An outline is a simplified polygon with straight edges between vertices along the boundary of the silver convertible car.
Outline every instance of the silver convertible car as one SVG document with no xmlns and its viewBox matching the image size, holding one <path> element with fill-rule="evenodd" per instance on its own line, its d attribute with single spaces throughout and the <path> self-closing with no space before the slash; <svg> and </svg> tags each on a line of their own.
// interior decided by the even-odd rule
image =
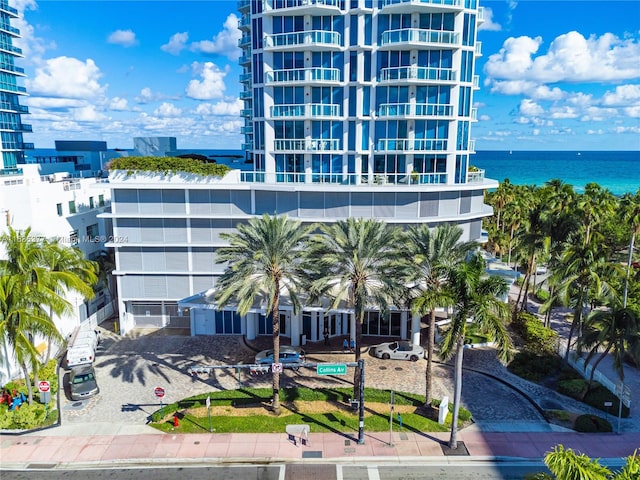
<svg viewBox="0 0 640 480">
<path fill-rule="evenodd" d="M 371 347 L 371 351 L 375 357 L 385 359 L 395 359 L 415 361 L 421 358 L 424 358 L 424 350 L 421 346 L 412 344 L 412 343 L 405 341 L 396 341 L 394 342 L 384 343 Z"/>
</svg>

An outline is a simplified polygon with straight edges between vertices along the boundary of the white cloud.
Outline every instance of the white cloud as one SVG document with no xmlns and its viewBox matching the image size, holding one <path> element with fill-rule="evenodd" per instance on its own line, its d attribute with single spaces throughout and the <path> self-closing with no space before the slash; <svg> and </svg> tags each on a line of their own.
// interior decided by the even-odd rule
<svg viewBox="0 0 640 480">
<path fill-rule="evenodd" d="M 478 27 L 478 31 L 498 31 L 502 30 L 501 25 L 493 21 L 493 13 L 492 9 L 488 7 L 484 7 L 484 22 Z"/>
<path fill-rule="evenodd" d="M 198 105 L 194 112 L 195 113 L 201 115 L 239 115 L 242 108 L 243 108 L 244 104 L 241 100 L 237 99 L 231 101 L 221 101 L 214 104 L 208 103 L 202 103 Z"/>
<path fill-rule="evenodd" d="M 109 103 L 109 107 L 111 110 L 122 111 L 128 110 L 128 103 L 127 99 L 119 97 L 113 97 Z"/>
<path fill-rule="evenodd" d="M 488 115 L 480 115 L 479 118 L 480 121 L 490 121 L 491 119 L 492 118 Z"/>
<path fill-rule="evenodd" d="M 13 44 L 22 49 L 24 57 L 20 63 L 32 64 L 36 65 L 40 63 L 46 51 L 57 48 L 55 42 L 46 40 L 35 35 L 35 28 L 24 18 L 24 12 L 28 10 L 37 10 L 38 6 L 35 0 L 13 0 L 11 5 L 18 10 L 19 17 L 11 20 L 12 26 L 19 29 L 21 37 L 13 39 Z"/>
<path fill-rule="evenodd" d="M 172 104 L 167 102 L 163 102 L 153 113 L 159 117 L 179 117 L 182 113 L 182 109 L 179 108 Z"/>
<path fill-rule="evenodd" d="M 128 29 L 129 30 L 117 30 L 113 32 L 109 35 L 107 39 L 108 43 L 120 45 L 124 47 L 129 47 L 133 46 L 137 44 L 136 34 L 132 30 Z"/>
<path fill-rule="evenodd" d="M 188 39 L 188 32 L 183 32 L 181 33 L 177 33 L 171 36 L 168 43 L 161 46 L 160 48 L 164 51 L 173 55 L 177 55 L 186 47 L 186 43 Z"/>
<path fill-rule="evenodd" d="M 102 95 L 107 87 L 100 84 L 99 80 L 102 75 L 100 70 L 92 59 L 88 59 L 84 62 L 72 57 L 61 56 L 46 60 L 40 67 L 36 68 L 35 78 L 31 80 L 25 80 L 25 84 L 29 92 L 34 95 L 40 95 L 56 97 L 77 98 L 94 98 Z"/>
<path fill-rule="evenodd" d="M 105 120 L 107 117 L 103 114 L 96 110 L 96 105 L 88 105 L 70 111 L 72 115 L 74 120 L 82 122 L 96 122 Z"/>
<path fill-rule="evenodd" d="M 149 103 L 156 100 L 157 96 L 152 92 L 151 88 L 147 87 L 143 87 L 145 88 L 141 89 L 140 94 L 134 98 L 135 101 L 140 104 L 144 104 Z"/>
<path fill-rule="evenodd" d="M 519 112 L 523 115 L 528 116 L 541 115 L 544 113 L 544 109 L 539 105 L 533 101 L 529 99 L 524 99 L 520 104 L 519 108 Z"/>
<path fill-rule="evenodd" d="M 189 83 L 186 89 L 186 95 L 191 98 L 199 100 L 209 100 L 223 97 L 226 86 L 223 80 L 229 71 L 223 71 L 215 64 L 211 62 L 206 62 L 202 64 L 194 62 L 191 67 L 196 73 L 202 77 L 202 80 L 193 79 Z"/>
<path fill-rule="evenodd" d="M 223 55 L 233 61 L 238 60 L 242 54 L 242 50 L 238 46 L 238 41 L 242 35 L 238 27 L 238 17 L 234 14 L 230 14 L 227 18 L 224 24 L 224 29 L 220 32 L 211 40 L 206 40 L 192 43 L 191 48 L 192 50 L 208 54 L 218 54 Z"/>
<path fill-rule="evenodd" d="M 559 36 L 551 42 L 546 54 L 534 57 L 542 43 L 542 37 L 531 38 L 524 36 L 516 38 L 512 37 L 505 41 L 499 53 L 490 56 L 485 68 L 485 73 L 493 79 L 518 80 L 540 83 L 569 82 L 612 82 L 640 77 L 640 64 L 637 60 L 640 56 L 640 43 L 633 39 L 621 39 L 610 33 L 606 33 L 599 37 L 592 35 L 588 39 L 578 32 L 573 31 Z"/>
<path fill-rule="evenodd" d="M 640 126 L 630 126 L 626 127 L 620 126 L 613 130 L 617 133 L 631 133 L 640 134 Z"/>
<path fill-rule="evenodd" d="M 59 110 L 77 107 L 81 107 L 87 105 L 87 101 L 80 99 L 61 98 L 49 97 L 38 97 L 33 96 L 25 98 L 24 103 L 31 108 L 38 108 L 55 110 Z"/>
<path fill-rule="evenodd" d="M 606 92 L 602 99 L 602 104 L 609 106 L 628 106 L 631 104 L 636 104 L 640 103 L 640 85 L 636 84 L 637 85 L 623 85 L 617 86 L 613 92 Z"/>
</svg>

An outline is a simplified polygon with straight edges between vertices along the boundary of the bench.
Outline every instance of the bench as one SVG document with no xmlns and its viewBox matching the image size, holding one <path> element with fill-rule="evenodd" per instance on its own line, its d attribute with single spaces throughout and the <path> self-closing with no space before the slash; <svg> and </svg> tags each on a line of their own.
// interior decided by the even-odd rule
<svg viewBox="0 0 640 480">
<path fill-rule="evenodd" d="M 293 442 L 293 444 L 297 446 L 296 435 L 300 440 L 301 445 L 310 445 L 309 436 L 310 428 L 308 424 L 287 424 L 285 430 L 288 436 L 288 439 Z"/>
</svg>

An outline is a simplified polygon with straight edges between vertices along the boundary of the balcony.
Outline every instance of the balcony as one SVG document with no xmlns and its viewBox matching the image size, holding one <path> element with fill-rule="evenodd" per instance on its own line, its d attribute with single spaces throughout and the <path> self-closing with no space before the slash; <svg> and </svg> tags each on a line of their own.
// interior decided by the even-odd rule
<svg viewBox="0 0 640 480">
<path fill-rule="evenodd" d="M 483 56 L 482 51 L 482 42 L 478 41 L 476 41 L 475 46 L 475 52 L 474 52 L 476 57 L 481 57 Z"/>
<path fill-rule="evenodd" d="M 243 34 L 241 38 L 238 41 L 238 46 L 241 48 L 248 47 L 251 43 L 251 35 L 249 34 Z"/>
<path fill-rule="evenodd" d="M 247 151 L 253 150 L 253 144 L 251 143 L 245 143 L 241 145 L 242 149 L 242 150 Z"/>
<path fill-rule="evenodd" d="M 250 9 L 251 4 L 250 0 L 239 0 L 237 5 L 237 9 L 240 11 L 244 11 Z"/>
<path fill-rule="evenodd" d="M 17 56 L 22 56 L 22 49 L 18 47 L 16 47 L 7 43 L 0 43 L 0 52 L 3 52 L 11 54 Z"/>
<path fill-rule="evenodd" d="M 341 73 L 339 69 L 335 68 L 310 68 L 290 69 L 276 70 L 269 72 L 265 72 L 266 84 L 280 84 L 306 82 L 307 83 L 339 83 L 341 80 Z"/>
<path fill-rule="evenodd" d="M 250 73 L 244 73 L 239 76 L 239 81 L 242 83 L 251 83 L 252 81 L 252 74 Z"/>
<path fill-rule="evenodd" d="M 242 135 L 243 134 L 248 135 L 252 135 L 253 133 L 253 127 L 251 126 L 243 126 L 240 131 Z"/>
<path fill-rule="evenodd" d="M 243 109 L 240 111 L 240 115 L 243 117 L 252 117 L 253 114 L 252 109 Z"/>
<path fill-rule="evenodd" d="M 287 151 L 310 152 L 341 151 L 341 139 L 276 139 L 275 139 L 273 144 L 274 146 L 274 151 Z"/>
<path fill-rule="evenodd" d="M 411 140 L 404 138 L 406 139 L 379 139 L 375 146 L 375 151 L 380 152 L 392 152 L 399 151 L 403 152 L 410 151 L 444 152 L 447 151 L 447 140 L 437 139 L 415 139 Z"/>
<path fill-rule="evenodd" d="M 22 114 L 29 114 L 29 110 L 27 106 L 17 104 L 17 103 L 4 102 L 0 102 L 0 110 L 3 110 L 15 112 Z"/>
<path fill-rule="evenodd" d="M 435 117 L 439 118 L 446 117 L 453 117 L 454 113 L 452 104 L 422 104 L 400 103 L 394 103 L 392 104 L 381 104 L 378 108 L 377 113 L 377 117 L 381 118 L 386 117 Z"/>
<path fill-rule="evenodd" d="M 484 7 L 478 7 L 477 16 L 477 21 L 478 25 L 482 24 L 485 20 L 484 15 Z"/>
<path fill-rule="evenodd" d="M 280 50 L 287 49 L 287 50 L 306 47 L 313 46 L 314 50 L 333 50 L 341 48 L 341 35 L 337 32 L 313 30 L 311 31 L 284 33 L 269 35 L 265 35 L 264 50 Z"/>
<path fill-rule="evenodd" d="M 244 30 L 246 31 L 250 30 L 251 26 L 251 15 L 247 14 L 248 15 L 243 15 L 238 21 L 238 27 L 240 30 Z"/>
<path fill-rule="evenodd" d="M 290 14 L 300 15 L 312 13 L 316 15 L 341 15 L 341 9 L 344 9 L 344 0 L 263 0 L 263 14 L 283 14 L 282 10 L 291 10 Z"/>
<path fill-rule="evenodd" d="M 467 177 L 466 179 L 467 183 L 483 183 L 485 178 L 485 170 L 480 169 L 475 171 L 470 171 L 467 173 Z"/>
<path fill-rule="evenodd" d="M 13 27 L 7 23 L 2 22 L 4 23 L 0 23 L 0 31 L 4 33 L 6 33 L 12 36 L 19 37 L 20 33 L 19 29 Z"/>
<path fill-rule="evenodd" d="M 30 142 L 24 142 L 22 146 L 22 149 L 27 150 L 34 150 L 35 148 L 35 147 L 34 143 Z"/>
<path fill-rule="evenodd" d="M 241 56 L 239 60 L 239 64 L 242 65 L 251 64 L 252 57 L 251 53 L 251 49 L 246 49 L 248 50 L 245 50 L 243 55 Z"/>
<path fill-rule="evenodd" d="M 382 83 L 423 83 L 427 82 L 456 81 L 457 76 L 455 71 L 450 68 L 419 67 L 415 66 L 404 66 L 402 67 L 390 67 L 381 69 L 378 81 Z"/>
<path fill-rule="evenodd" d="M 24 68 L 20 67 L 7 63 L 4 63 L 0 64 L 0 71 L 4 71 L 20 76 L 25 76 L 25 72 Z"/>
<path fill-rule="evenodd" d="M 253 93 L 251 90 L 240 91 L 239 98 L 242 100 L 252 99 Z"/>
<path fill-rule="evenodd" d="M 444 46 L 461 46 L 461 38 L 459 33 L 455 32 L 438 30 L 416 29 L 412 28 L 407 29 L 390 30 L 383 33 L 381 37 L 381 49 L 388 48 L 396 48 L 403 45 L 410 47 L 421 46 L 433 46 L 440 49 Z"/>
<path fill-rule="evenodd" d="M 240 176 L 240 182 L 259 183 L 317 184 L 327 184 L 361 186 L 371 188 L 371 186 L 402 185 L 409 187 L 423 186 L 447 183 L 447 173 L 363 173 L 359 174 L 355 173 L 283 172 L 277 172 L 273 174 L 267 174 L 263 171 L 241 171 Z"/>
<path fill-rule="evenodd" d="M 453 12 L 462 10 L 464 6 L 464 0 L 382 0 L 382 5 L 383 13 L 389 13 L 436 12 Z"/>
<path fill-rule="evenodd" d="M 0 2 L 0 11 L 6 12 L 7 13 L 12 17 L 17 18 L 18 16 L 18 10 L 8 5 L 8 0 L 4 0 Z"/>
<path fill-rule="evenodd" d="M 480 86 L 479 87 L 480 81 L 479 75 L 474 75 L 472 81 L 474 90 L 479 90 Z"/>
<path fill-rule="evenodd" d="M 337 104 L 293 104 L 291 105 L 277 105 L 271 106 L 270 111 L 271 118 L 316 118 L 321 117 L 334 118 L 341 117 L 341 105 Z"/>
</svg>

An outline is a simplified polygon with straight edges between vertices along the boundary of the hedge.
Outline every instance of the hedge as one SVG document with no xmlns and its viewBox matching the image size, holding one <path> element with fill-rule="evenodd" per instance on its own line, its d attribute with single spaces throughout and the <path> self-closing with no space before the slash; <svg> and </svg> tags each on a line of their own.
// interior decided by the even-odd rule
<svg viewBox="0 0 640 480">
<path fill-rule="evenodd" d="M 209 163 L 187 158 L 165 157 L 155 157 L 144 156 L 140 157 L 120 157 L 111 161 L 108 165 L 108 170 L 125 170 L 129 176 L 137 171 L 146 172 L 155 172 L 164 174 L 184 172 L 205 176 L 223 176 L 232 169 L 225 164 Z"/>
</svg>

